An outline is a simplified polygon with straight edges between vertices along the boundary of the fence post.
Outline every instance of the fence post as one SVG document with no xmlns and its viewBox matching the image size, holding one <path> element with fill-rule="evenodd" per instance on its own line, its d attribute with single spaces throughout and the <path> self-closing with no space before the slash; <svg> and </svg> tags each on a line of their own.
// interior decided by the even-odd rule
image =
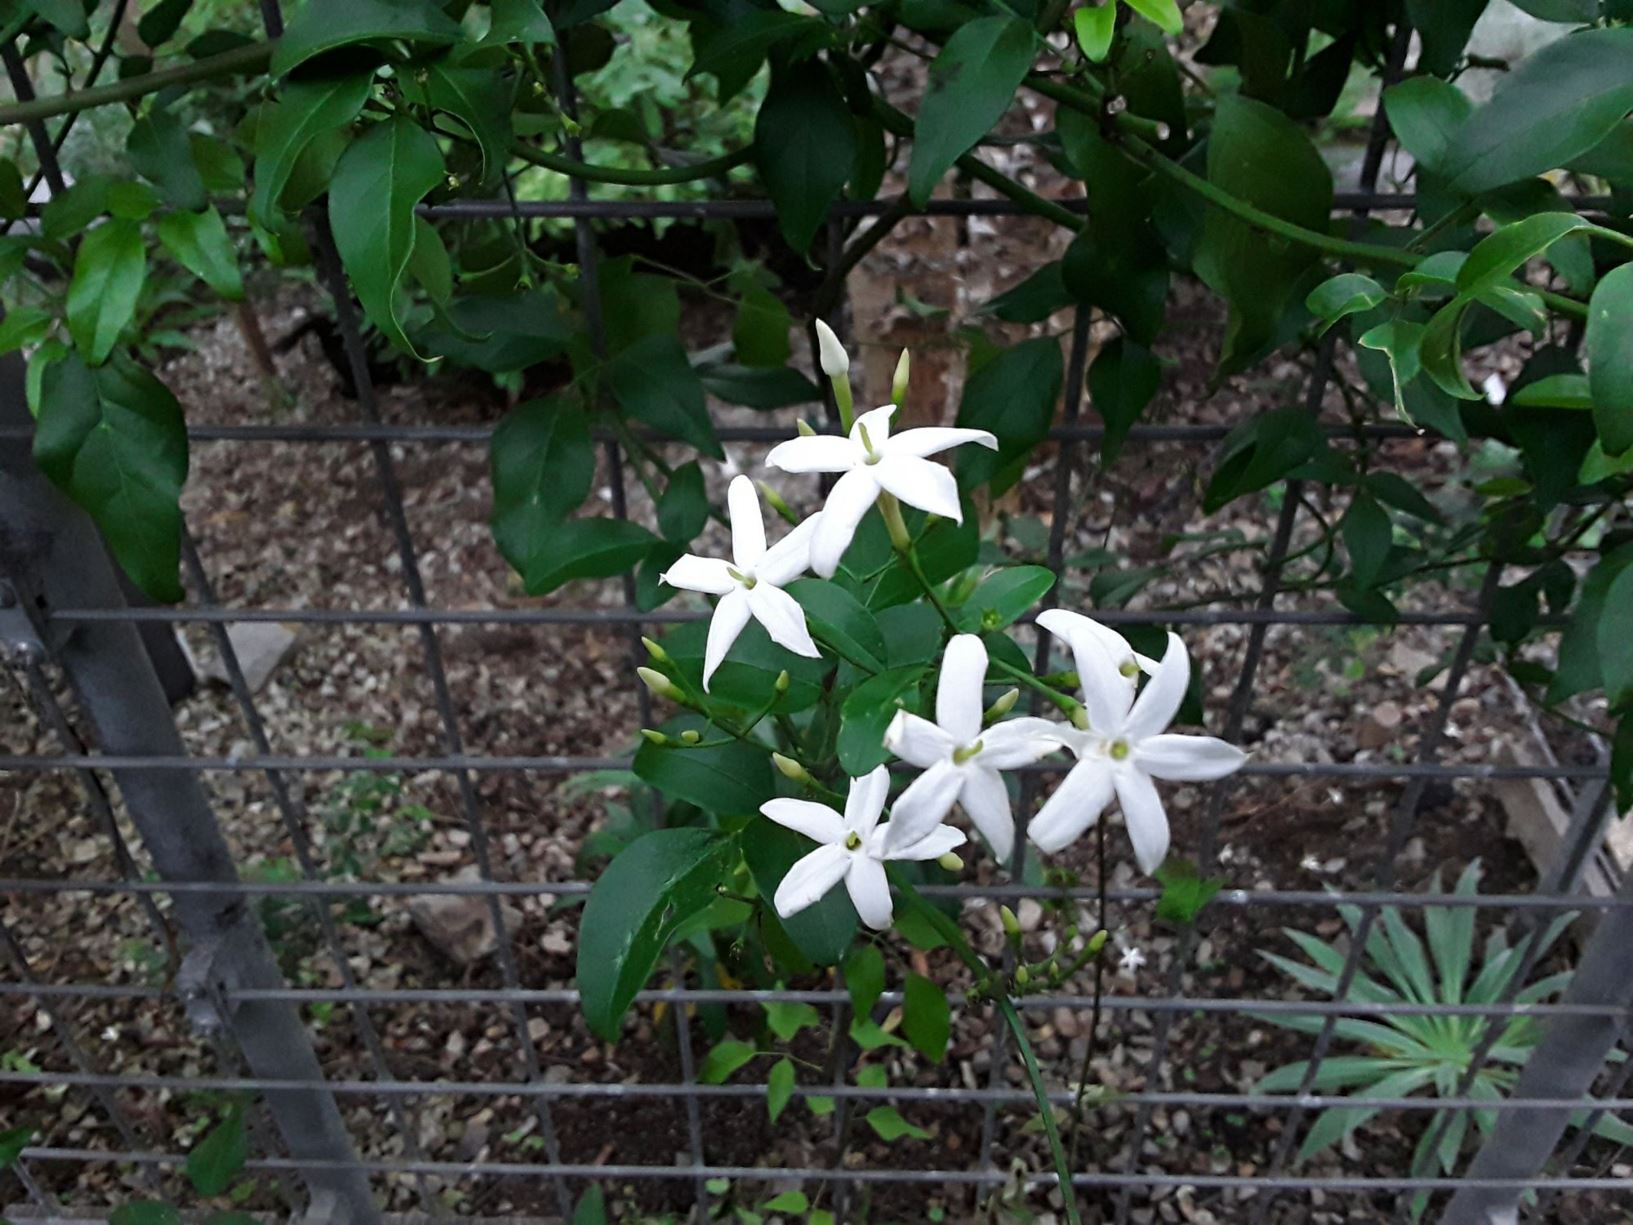
<svg viewBox="0 0 1633 1225">
<path fill-rule="evenodd" d="M 134 624 L 111 621 L 52 628 L 47 615 L 52 607 L 121 608 L 125 604 L 113 565 L 90 518 L 67 501 L 33 465 L 26 442 L 0 448 L 0 591 L 11 615 L 2 647 L 25 658 L 48 653 L 65 674 L 102 752 L 124 756 L 183 757 L 186 752 L 153 665 Z M 236 990 L 285 986 L 253 913 L 241 893 L 231 852 L 195 773 L 178 767 L 110 770 L 158 874 L 168 881 L 221 882 L 222 889 L 177 893 L 173 910 L 190 946 L 177 984 L 196 1027 L 224 1029 L 236 1043 L 252 1075 L 267 1081 L 321 1081 L 323 1073 L 296 1007 L 288 1001 L 231 1001 Z M 283 1091 L 269 1086 L 263 1095 L 292 1158 L 300 1167 L 318 1225 L 377 1225 L 379 1213 L 332 1094 L 307 1088 Z M 0 427 L 30 426 L 19 359 L 8 357 L 0 364 Z"/>
<path fill-rule="evenodd" d="M 1471 1181 L 1456 1192 L 1442 1217 L 1442 1225 L 1494 1225 L 1515 1220 L 1523 1186 L 1481 1186 L 1477 1180 L 1530 1180 L 1541 1174 L 1575 1113 L 1591 1110 L 1590 1092 L 1627 1022 L 1627 1010 L 1633 1006 L 1633 874 L 1627 875 L 1616 895 L 1616 904 L 1604 912 L 1563 997 L 1563 1004 L 1619 1008 L 1619 1013 L 1568 1013 L 1551 1015 L 1510 1096 L 1515 1099 L 1583 1099 L 1583 1107 L 1535 1107 L 1500 1111 L 1494 1131 L 1487 1137 L 1464 1177 Z"/>
</svg>

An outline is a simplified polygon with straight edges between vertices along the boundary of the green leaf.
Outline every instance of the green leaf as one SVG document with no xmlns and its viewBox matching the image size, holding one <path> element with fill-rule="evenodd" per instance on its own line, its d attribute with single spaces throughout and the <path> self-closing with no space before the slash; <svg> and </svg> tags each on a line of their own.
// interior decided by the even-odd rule
<svg viewBox="0 0 1633 1225">
<path fill-rule="evenodd" d="M 667 436 L 688 443 L 704 453 L 718 459 L 724 455 L 709 416 L 702 385 L 678 336 L 654 334 L 633 342 L 613 360 L 607 372 L 611 393 L 627 414 Z"/>
<path fill-rule="evenodd" d="M 1590 300 L 1585 338 L 1595 425 L 1603 451 L 1613 457 L 1633 449 L 1633 263 L 1619 265 L 1601 279 Z"/>
<path fill-rule="evenodd" d="M 1375 585 L 1389 555 L 1393 537 L 1392 523 L 1386 510 L 1373 497 L 1363 494 L 1355 498 L 1344 517 L 1342 529 L 1345 544 L 1350 556 L 1352 581 L 1361 588 L 1369 588 Z"/>
<path fill-rule="evenodd" d="M 797 600 L 805 611 L 812 633 L 827 643 L 831 643 L 851 661 L 874 674 L 886 668 L 886 650 L 883 636 L 873 615 L 846 589 L 831 581 L 806 577 L 788 584 L 785 590 Z"/>
<path fill-rule="evenodd" d="M 456 118 L 477 142 L 481 153 L 482 183 L 494 183 L 508 159 L 513 137 L 511 114 L 514 98 L 514 86 L 497 68 L 455 66 L 442 59 L 427 65 L 424 97 L 429 106 Z"/>
<path fill-rule="evenodd" d="M 871 1129 L 884 1141 L 891 1142 L 904 1137 L 921 1140 L 930 1140 L 930 1133 L 921 1128 L 906 1121 L 894 1107 L 880 1106 L 869 1111 L 866 1120 Z"/>
<path fill-rule="evenodd" d="M 867 943 L 856 947 L 844 961 L 843 975 L 855 1016 L 864 1018 L 869 1016 L 883 991 L 885 969 L 883 957 L 876 945 Z"/>
<path fill-rule="evenodd" d="M 25 215 L 28 205 L 26 190 L 18 167 L 15 161 L 8 159 L 0 159 L 0 218 L 15 220 Z"/>
<path fill-rule="evenodd" d="M 363 42 L 398 39 L 418 44 L 445 45 L 459 41 L 462 29 L 431 0 L 347 0 L 343 5 L 307 4 L 301 8 L 287 26 L 274 51 L 270 67 L 272 77 L 281 77 L 308 60 L 341 47 Z"/>
<path fill-rule="evenodd" d="M 1031 324 L 1041 322 L 1071 305 L 1076 299 L 1064 284 L 1061 261 L 1052 261 L 1039 268 L 1020 283 L 989 301 L 982 311 L 1006 322 Z"/>
<path fill-rule="evenodd" d="M 220 1122 L 189 1152 L 185 1165 L 186 1176 L 198 1195 L 209 1197 L 221 1194 L 244 1167 L 248 1152 L 242 1105 L 231 1105 Z"/>
<path fill-rule="evenodd" d="M 904 990 L 903 1032 L 914 1048 L 927 1059 L 938 1063 L 945 1058 L 950 1032 L 950 1009 L 944 991 L 930 979 L 915 973 L 909 975 Z"/>
<path fill-rule="evenodd" d="M 793 323 L 787 307 L 757 281 L 744 293 L 739 305 L 733 327 L 733 346 L 738 362 L 747 367 L 781 368 L 786 365 L 791 355 L 789 335 Z"/>
<path fill-rule="evenodd" d="M 1301 127 L 1268 105 L 1237 95 L 1221 97 L 1207 151 L 1207 172 L 1210 182 L 1266 212 L 1321 233 L 1327 230 L 1333 195 L 1331 173 Z M 1220 373 L 1234 373 L 1278 343 L 1280 323 L 1297 283 L 1316 258 L 1311 249 L 1268 236 L 1219 209 L 1209 209 L 1193 266 L 1204 282 L 1229 301 L 1231 312 L 1220 360 Z"/>
<path fill-rule="evenodd" d="M 205 184 L 194 162 L 188 134 L 175 114 L 166 110 L 154 109 L 134 122 L 127 138 L 126 151 L 133 168 L 157 187 L 165 199 L 177 208 L 195 211 L 204 209 L 209 203 Z"/>
<path fill-rule="evenodd" d="M 689 542 L 701 532 L 707 523 L 710 509 L 703 472 L 695 460 L 673 470 L 656 506 L 656 513 L 661 532 L 665 539 L 682 544 Z"/>
<path fill-rule="evenodd" d="M 6 1169 L 13 1165 L 21 1153 L 33 1140 L 35 1133 L 34 1128 L 27 1126 L 18 1126 L 0 1132 L 0 1170 Z"/>
<path fill-rule="evenodd" d="M 1074 33 L 1079 46 L 1087 58 L 1094 63 L 1103 63 L 1108 56 L 1114 35 L 1116 18 L 1116 0 L 1103 0 L 1097 4 L 1087 4 L 1075 10 L 1073 14 Z"/>
<path fill-rule="evenodd" d="M 1472 196 L 1561 166 L 1595 148 L 1633 108 L 1633 79 L 1625 70 L 1633 49 L 1633 28 L 1606 28 L 1583 31 L 1545 46 L 1516 69 L 1500 78 L 1489 101 L 1474 111 L 1455 134 L 1440 166 L 1455 190 Z"/>
<path fill-rule="evenodd" d="M 1004 566 L 983 579 L 957 613 L 961 628 L 969 633 L 981 633 L 1002 629 L 1014 623 L 1038 602 L 1054 586 L 1055 574 L 1045 566 Z"/>
<path fill-rule="evenodd" d="M 1613 708 L 1633 699 L 1633 566 L 1621 570 L 1607 588 L 1597 620 L 1596 635 L 1606 695 Z"/>
<path fill-rule="evenodd" d="M 696 371 L 707 393 L 728 403 L 760 410 L 770 410 L 817 402 L 822 399 L 822 390 L 802 372 L 790 368 L 772 369 L 755 369 L 728 363 L 699 364 Z"/>
<path fill-rule="evenodd" d="M 1543 377 L 1517 390 L 1509 397 L 1508 402 L 1519 407 L 1553 408 L 1591 412 L 1595 404 L 1587 375 L 1563 373 Z"/>
<path fill-rule="evenodd" d="M 75 258 L 74 270 L 66 301 L 66 314 L 69 331 L 80 354 L 92 365 L 101 365 L 112 351 L 123 329 L 132 321 L 146 275 L 146 252 L 138 223 L 115 218 L 91 229 L 84 237 Z"/>
<path fill-rule="evenodd" d="M 1422 46 L 1420 70 L 1439 76 L 1448 75 L 1456 69 L 1476 23 L 1489 0 L 1406 0 L 1407 15 L 1419 32 Z"/>
<path fill-rule="evenodd" d="M 890 755 L 883 745 L 884 734 L 895 714 L 903 706 L 902 698 L 916 687 L 924 670 L 921 664 L 890 669 L 868 678 L 845 693 L 841 707 L 837 749 L 840 764 L 849 777 L 861 777 L 889 759 Z"/>
<path fill-rule="evenodd" d="M 741 92 L 763 64 L 772 48 L 797 35 L 811 35 L 810 41 L 827 38 L 827 26 L 810 18 L 782 10 L 750 8 L 731 12 L 729 20 L 695 20 L 690 24 L 694 59 L 687 77 L 702 74 L 714 75 L 718 83 L 717 101 L 724 104 Z M 808 41 L 802 37 L 800 47 L 804 48 Z"/>
<path fill-rule="evenodd" d="M 170 1204 L 154 1201 L 139 1201 L 122 1205 L 112 1211 L 108 1217 L 109 1225 L 180 1225 L 180 1215 L 177 1209 Z"/>
<path fill-rule="evenodd" d="M 857 137 L 854 119 L 829 70 L 816 58 L 794 63 L 778 63 L 773 66 L 771 85 L 756 119 L 753 149 L 756 167 L 774 204 L 784 237 L 796 252 L 805 254 L 848 178 L 856 157 Z"/>
<path fill-rule="evenodd" d="M 1119 335 L 1103 346 L 1090 367 L 1087 379 L 1091 407 L 1101 416 L 1105 429 L 1101 444 L 1103 462 L 1108 465 L 1114 463 L 1130 430 L 1161 387 L 1162 364 L 1149 349 L 1124 335 Z"/>
<path fill-rule="evenodd" d="M 553 25 L 536 0 L 490 0 L 491 17 L 489 30 L 482 40 L 483 44 L 500 44 L 519 43 L 553 46 L 557 41 Z"/>
<path fill-rule="evenodd" d="M 994 496 L 1005 492 L 1019 480 L 1035 447 L 1047 437 L 1064 380 L 1064 369 L 1059 340 L 1046 336 L 1022 342 L 996 355 L 966 381 L 957 418 L 957 426 L 991 431 L 1000 443 L 997 452 L 974 446 L 961 448 L 954 465 L 964 488 L 989 481 Z"/>
<path fill-rule="evenodd" d="M 525 554 L 533 563 L 528 570 L 521 572 L 525 589 L 529 595 L 544 595 L 573 579 L 606 578 L 624 573 L 639 563 L 658 539 L 641 525 L 626 520 L 607 518 L 581 518 L 567 521 L 555 530 L 549 548 Z"/>
<path fill-rule="evenodd" d="M 1165 33 L 1172 36 L 1180 34 L 1184 28 L 1183 17 L 1175 0 L 1124 0 L 1128 7 L 1157 26 Z"/>
<path fill-rule="evenodd" d="M 202 280 L 217 294 L 229 301 L 241 301 L 244 296 L 244 287 L 234 251 L 223 220 L 212 206 L 201 212 L 173 211 L 160 217 L 156 226 L 159 239 L 177 262 Z"/>
<path fill-rule="evenodd" d="M 800 1190 L 788 1190 L 759 1205 L 760 1210 L 766 1212 L 779 1212 L 799 1214 L 807 1213 L 810 1205 L 808 1197 Z"/>
<path fill-rule="evenodd" d="M 587 418 L 578 404 L 562 396 L 524 402 L 509 411 L 493 432 L 490 443 L 490 463 L 493 492 L 492 528 L 496 545 L 530 590 L 559 565 L 561 552 L 558 535 L 564 522 L 588 495 L 594 475 L 594 454 Z"/>
<path fill-rule="evenodd" d="M 575 1207 L 571 1225 L 607 1225 L 608 1219 L 604 1193 L 598 1184 L 592 1184 L 584 1193 Z"/>
<path fill-rule="evenodd" d="M 55 320 L 55 314 L 44 307 L 12 307 L 0 322 L 0 353 L 8 353 L 24 347 L 37 344 L 47 334 Z"/>
<path fill-rule="evenodd" d="M 1324 322 L 1323 333 L 1341 319 L 1351 314 L 1367 311 L 1383 302 L 1388 296 L 1381 286 L 1371 277 L 1358 273 L 1345 273 L 1328 279 L 1311 292 L 1306 301 L 1307 308 Z"/>
<path fill-rule="evenodd" d="M 1576 231 L 1591 227 L 1591 222 L 1573 213 L 1553 212 L 1534 214 L 1497 230 L 1477 244 L 1460 266 L 1456 282 L 1459 294 L 1471 297 L 1484 289 L 1504 282 L 1531 259 L 1541 255 L 1558 240 Z"/>
<path fill-rule="evenodd" d="M 1236 498 L 1269 487 L 1327 449 L 1325 435 L 1311 414 L 1300 408 L 1275 409 L 1240 425 L 1224 440 L 1222 457 L 1205 493 L 1203 506 L 1205 513 L 1213 513 Z"/>
<path fill-rule="evenodd" d="M 146 371 L 120 360 L 93 371 L 76 355 L 68 355 L 45 370 L 33 455 L 42 471 L 95 519 L 115 556 L 130 578 L 150 597 L 165 604 L 182 599 L 178 575 L 181 516 L 177 501 L 188 470 L 187 437 L 181 407 L 166 387 Z"/>
<path fill-rule="evenodd" d="M 144 13 L 137 23 L 137 33 L 143 43 L 150 48 L 159 48 L 174 36 L 192 5 L 193 0 L 162 0 Z"/>
<path fill-rule="evenodd" d="M 1473 105 L 1466 94 L 1449 82 L 1433 76 L 1415 76 L 1385 89 L 1383 96 L 1387 115 L 1399 141 L 1420 165 L 1438 173 L 1453 139 L 1472 111 Z"/>
<path fill-rule="evenodd" d="M 756 814 L 761 805 L 776 794 L 768 756 L 764 750 L 739 741 L 703 748 L 672 748 L 652 744 L 643 739 L 633 761 L 634 773 L 670 798 L 692 804 L 715 815 L 735 816 Z M 665 730 L 677 733 L 690 727 L 707 732 L 700 721 L 689 715 L 665 725 Z"/>
<path fill-rule="evenodd" d="M 673 931 L 713 902 L 737 852 L 734 840 L 698 827 L 655 830 L 637 839 L 611 861 L 592 889 L 580 925 L 577 979 L 583 1013 L 592 1031 L 607 1041 L 616 1039 L 624 1013 L 651 974 Z"/>
<path fill-rule="evenodd" d="M 71 38 L 84 39 L 90 35 L 87 21 L 87 7 L 82 0 L 25 0 L 24 7 Z M 14 14 L 9 7 L 6 15 L 8 22 Z"/>
<path fill-rule="evenodd" d="M 787 1003 L 779 1002 L 765 1002 L 763 1007 L 766 1014 L 768 1027 L 779 1040 L 786 1042 L 791 1040 L 801 1031 L 808 1028 L 819 1028 L 822 1024 L 822 1017 L 811 1004 L 800 1002 Z"/>
<path fill-rule="evenodd" d="M 346 149 L 336 166 L 330 188 L 328 212 L 336 246 L 364 311 L 385 336 L 402 349 L 414 351 L 399 323 L 396 298 L 408 266 L 415 237 L 415 206 L 444 179 L 444 163 L 435 139 L 420 124 L 400 115 L 373 126 Z"/>
<path fill-rule="evenodd" d="M 300 158 L 316 136 L 349 125 L 360 112 L 371 91 L 372 74 L 291 82 L 285 85 L 278 102 L 261 110 L 255 132 L 254 191 L 248 206 L 249 217 L 263 225 L 274 226 L 281 215 L 278 202 Z"/>
<path fill-rule="evenodd" d="M 836 887 L 814 905 L 779 922 L 801 955 L 817 965 L 837 964 L 851 946 L 858 924 L 857 915 L 845 889 Z M 763 899 L 770 899 L 793 864 L 814 848 L 810 840 L 760 815 L 746 828 L 743 841 L 744 854 L 757 889 Z"/>
<path fill-rule="evenodd" d="M 928 86 L 916 119 L 908 180 L 910 200 L 922 208 L 945 173 L 988 132 L 997 125 L 1033 62 L 1035 44 L 1032 28 L 1025 22 L 1010 16 L 990 16 L 967 21 L 954 32 L 930 66 Z"/>
<path fill-rule="evenodd" d="M 1467 312 L 1468 302 L 1461 298 L 1457 298 L 1436 311 L 1423 331 L 1418 351 L 1423 370 L 1439 389 L 1458 399 L 1477 401 L 1484 398 L 1469 382 L 1462 363 L 1462 328 Z"/>
<path fill-rule="evenodd" d="M 698 1080 L 704 1084 L 722 1084 L 756 1056 L 757 1050 L 752 1044 L 728 1038 L 716 1044 L 707 1054 L 698 1072 Z"/>
<path fill-rule="evenodd" d="M 773 1066 L 767 1077 L 767 1093 L 766 1102 L 770 1122 L 776 1123 L 791 1100 L 795 1082 L 795 1068 L 790 1059 L 784 1057 Z"/>
<path fill-rule="evenodd" d="M 1156 908 L 1156 918 L 1179 925 L 1189 925 L 1223 886 L 1223 880 L 1201 877 L 1194 865 L 1187 861 L 1170 858 L 1161 865 L 1153 875 L 1163 889 Z"/>
</svg>

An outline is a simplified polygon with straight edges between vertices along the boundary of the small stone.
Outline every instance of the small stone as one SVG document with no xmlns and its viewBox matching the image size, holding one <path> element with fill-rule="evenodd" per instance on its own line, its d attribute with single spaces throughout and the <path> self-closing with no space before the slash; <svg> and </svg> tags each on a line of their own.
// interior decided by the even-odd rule
<svg viewBox="0 0 1633 1225">
<path fill-rule="evenodd" d="M 408 904 L 408 912 L 415 926 L 430 943 L 456 964 L 468 966 L 490 955 L 497 949 L 500 936 L 494 925 L 492 908 L 487 898 L 477 895 L 456 895 L 434 894 L 413 897 Z M 515 907 L 501 902 L 499 910 L 507 932 L 520 923 L 522 917 Z M 476 869 L 471 868 L 455 876 L 456 881 L 477 879 Z"/>
<path fill-rule="evenodd" d="M 291 658 L 300 643 L 299 626 L 275 622 L 229 623 L 226 634 L 247 686 L 252 693 L 260 692 L 277 669 Z M 225 686 L 230 684 L 227 666 L 218 653 L 207 658 L 196 670 L 206 679 Z"/>
</svg>

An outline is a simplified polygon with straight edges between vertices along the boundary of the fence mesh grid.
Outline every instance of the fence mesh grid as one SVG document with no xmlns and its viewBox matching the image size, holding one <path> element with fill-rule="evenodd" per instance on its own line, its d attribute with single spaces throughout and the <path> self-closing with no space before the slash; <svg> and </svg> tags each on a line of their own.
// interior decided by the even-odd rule
<svg viewBox="0 0 1633 1225">
<path fill-rule="evenodd" d="M 205 626 L 219 652 L 250 751 L 225 755 L 110 754 L 84 743 L 47 654 L 14 637 L 10 673 L 60 752 L 0 755 L 0 769 L 19 775 L 67 771 L 114 851 L 120 879 L 0 879 L 7 902 L 0 937 L 9 969 L 0 997 L 31 999 L 72 1070 L 0 1066 L 0 1086 L 86 1095 L 117 1136 L 117 1144 L 34 1144 L 12 1167 L 27 1199 L 47 1215 L 64 1211 L 46 1169 L 112 1162 L 152 1189 L 186 1154 L 152 1147 L 133 1108 L 139 1093 L 309 1091 L 378 1104 L 377 1135 L 354 1137 L 367 1156 L 293 1157 L 257 1117 L 248 1168 L 266 1173 L 292 1210 L 306 1210 L 296 1177 L 331 1163 L 409 1188 L 426 1213 L 446 1214 L 441 1189 L 471 1179 L 545 1179 L 548 1205 L 566 1217 L 585 1181 L 688 1183 L 698 1203 L 709 1200 L 708 1179 L 829 1185 L 838 1218 L 856 1213 L 856 1190 L 886 1184 L 980 1190 L 1053 1181 L 1042 1169 L 1011 1170 L 1001 1111 L 1032 1101 L 1010 1078 L 1015 1062 L 1000 1028 L 986 1084 L 868 1086 L 848 1082 L 848 1057 L 795 1094 L 834 1099 L 832 1165 L 764 1166 L 717 1159 L 703 1104 L 763 1099 L 764 1082 L 699 1083 L 693 1008 L 799 1002 L 828 1010 L 836 1036 L 845 1034 L 850 1000 L 842 987 L 761 991 L 692 984 L 678 956 L 668 967 L 669 985 L 642 991 L 636 1006 L 666 1008 L 675 1021 L 678 1079 L 656 1083 L 601 1082 L 549 1075 L 530 1022 L 545 1008 L 574 1009 L 576 991 L 530 987 L 516 957 L 505 898 L 583 896 L 590 881 L 500 879 L 478 782 L 491 773 L 569 776 L 628 767 L 625 756 L 474 753 L 467 747 L 444 659 L 443 633 L 456 626 L 605 627 L 625 636 L 633 659 L 645 630 L 699 619 L 701 611 L 641 610 L 630 578 L 616 607 L 446 608 L 431 603 L 399 469 L 401 448 L 485 443 L 489 427 L 386 424 L 378 407 L 358 315 L 323 218 L 311 217 L 321 281 L 330 294 L 357 392 L 358 421 L 344 425 L 190 423 L 190 439 L 241 447 L 280 443 L 365 446 L 401 574 L 401 608 L 292 608 L 220 603 L 202 550 L 184 533 L 183 561 L 191 600 L 181 607 L 48 607 L 42 637 L 84 624 Z M 1543 1178 L 1303 1173 L 1293 1158 L 1315 1112 L 1353 1099 L 1314 1091 L 1342 1019 L 1376 1017 L 1597 1017 L 1625 1026 L 1627 1010 L 1611 1005 L 1518 1001 L 1549 917 L 1567 911 L 1598 915 L 1630 906 L 1629 899 L 1577 893 L 1575 871 L 1595 848 L 1611 803 L 1604 764 L 1507 765 L 1441 761 L 1450 712 L 1463 690 L 1502 570 L 1488 565 L 1471 608 L 1406 611 L 1394 625 L 1443 627 L 1457 644 L 1414 761 L 1249 763 L 1242 778 L 1374 782 L 1399 786 L 1370 890 L 1225 889 L 1177 942 L 1159 989 L 1026 997 L 1016 1002 L 1032 1020 L 1093 1009 L 1150 1022 L 1152 1042 L 1139 1083 L 1101 1108 L 1127 1111 L 1133 1127 L 1120 1156 L 1074 1172 L 1079 1186 L 1101 1189 L 1104 1219 L 1145 1219 L 1152 1198 L 1199 1189 L 1225 1218 L 1263 1220 L 1279 1203 L 1299 1205 L 1352 1193 L 1356 1203 L 1406 1212 L 1404 1192 L 1474 1185 L 1529 1188 L 1538 1219 L 1583 1194 L 1624 1189 L 1617 1151 L 1579 1131 Z M 295 856 L 299 879 L 234 883 L 239 900 L 291 899 L 313 917 L 337 985 L 214 985 L 221 1014 L 261 1001 L 316 1009 L 341 1005 L 369 1075 L 276 1081 L 246 1073 L 229 1037 L 215 1033 L 215 1073 L 187 1076 L 102 1072 L 95 1037 L 75 1025 L 76 1002 L 155 1003 L 193 1010 L 200 1001 L 176 983 L 179 951 L 160 901 L 221 893 L 219 881 L 148 880 L 122 834 L 112 773 L 178 770 L 259 775 Z M 1432 783 L 1541 780 L 1568 785 L 1578 816 L 1559 863 L 1534 892 L 1432 896 L 1433 904 L 1490 916 L 1518 932 L 1526 965 L 1506 997 L 1492 1004 L 1371 1002 L 1351 996 L 1368 933 L 1391 906 L 1419 913 L 1431 895 L 1396 888 L 1396 869 Z M 432 696 L 439 750 L 431 754 L 280 754 L 226 628 L 255 620 L 403 632 L 417 643 Z M 311 841 L 303 778 L 332 774 L 434 772 L 452 779 L 476 878 L 436 882 L 326 879 Z M 462 895 L 483 899 L 496 932 L 499 986 L 364 986 L 354 974 L 334 907 L 353 899 Z M 1189 994 L 1184 981 L 1213 915 L 1237 913 L 1331 917 L 1341 905 L 1361 913 L 1332 998 L 1248 998 Z M 33 971 L 20 939 L 31 900 L 48 893 L 98 900 L 134 898 L 172 967 L 163 984 L 54 981 Z M 1280 1015 L 1318 1018 L 1297 1093 L 1186 1090 L 1169 1057 L 1175 1026 L 1192 1017 L 1223 1022 Z M 1245 634 L 1241 663 L 1230 690 L 1220 733 L 1242 738 L 1271 630 L 1367 624 L 1345 609 L 1278 608 L 1281 582 L 1303 503 L 1295 480 L 1281 503 L 1256 596 L 1245 609 L 1104 610 L 1109 625 L 1235 626 Z M 519 1072 L 512 1080 L 403 1077 L 382 1040 L 378 1010 L 450 1005 L 490 1007 L 510 1033 Z M 766 217 L 765 201 L 597 202 L 576 178 L 566 202 L 462 200 L 421 208 L 429 219 L 571 218 L 595 345 L 601 346 L 596 225 L 609 219 Z M 843 1159 L 850 1112 L 884 1100 L 982 1112 L 979 1152 L 943 1168 L 859 1167 Z M 685 1158 L 674 1165 L 572 1160 L 562 1155 L 556 1108 L 569 1101 L 682 1103 Z M 1176 1172 L 1153 1168 L 1148 1143 L 1159 1115 L 1181 1110 L 1250 1112 L 1279 1120 L 1267 1161 L 1255 1168 Z M 420 1142 L 419 1109 L 432 1097 L 525 1101 L 538 1131 L 537 1161 L 433 1159 Z M 1092 318 L 1086 307 L 1073 318 L 1063 412 L 1054 430 L 1049 567 L 1064 573 L 1067 526 L 1083 493 L 1081 450 L 1103 432 L 1080 418 Z M 1494 1022 L 1451 1095 L 1375 1097 L 1368 1108 L 1430 1117 L 1431 1141 L 1467 1112 L 1582 1108 L 1581 1099 L 1482 1096 L 1470 1091 L 1503 1028 Z M 972 903 L 1051 898 L 1096 908 L 1096 922 L 1155 904 L 1156 889 L 998 884 L 926 887 L 925 894 Z M 1387 128 L 1376 124 L 1358 192 L 1339 198 L 1350 217 L 1412 208 L 1413 199 L 1374 191 Z M 1204 874 L 1217 869 L 1231 781 L 1208 790 L 1198 853 Z M 1227 426 L 1135 425 L 1129 442 L 1205 446 L 1224 436 Z M 625 452 L 616 436 L 601 437 L 614 515 L 627 516 Z M 1003 200 L 933 201 L 923 214 L 996 217 L 1014 210 Z M 1316 353 L 1304 404 L 1320 414 L 1335 353 L 1331 338 Z M 1629 1060 L 1604 1085 L 1595 1112 L 1629 1110 Z M 46 182 L 60 185 L 56 137 L 39 124 L 30 131 Z M 761 446 L 791 435 L 782 427 L 720 427 L 721 440 Z M 829 223 L 836 242 L 843 226 L 887 206 L 844 205 Z M 1038 766 L 1023 777 L 1023 819 L 1050 767 Z M 1412 438 L 1410 426 L 1375 423 L 1362 431 L 1370 439 Z M 19 58 L 8 46 L 5 60 L 19 97 L 31 92 Z M 625 668 L 643 725 L 651 724 L 650 697 Z M 281 29 L 276 0 L 261 0 L 269 36 Z M 1009 880 L 1023 881 L 1026 840 L 1019 838 Z M 6 427 L 5 446 L 19 445 L 28 430 Z M 1060 1083 L 1052 1099 L 1069 1105 L 1073 1089 Z"/>
</svg>

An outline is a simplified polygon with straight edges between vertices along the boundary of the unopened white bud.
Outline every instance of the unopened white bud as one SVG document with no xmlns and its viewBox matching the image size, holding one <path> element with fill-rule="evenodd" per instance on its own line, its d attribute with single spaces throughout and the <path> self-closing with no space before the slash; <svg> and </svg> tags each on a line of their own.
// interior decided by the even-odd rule
<svg viewBox="0 0 1633 1225">
<path fill-rule="evenodd" d="M 838 337 L 824 321 L 817 319 L 815 325 L 819 348 L 819 363 L 825 375 L 832 379 L 837 379 L 847 375 L 850 363 L 847 354 Z"/>
</svg>

